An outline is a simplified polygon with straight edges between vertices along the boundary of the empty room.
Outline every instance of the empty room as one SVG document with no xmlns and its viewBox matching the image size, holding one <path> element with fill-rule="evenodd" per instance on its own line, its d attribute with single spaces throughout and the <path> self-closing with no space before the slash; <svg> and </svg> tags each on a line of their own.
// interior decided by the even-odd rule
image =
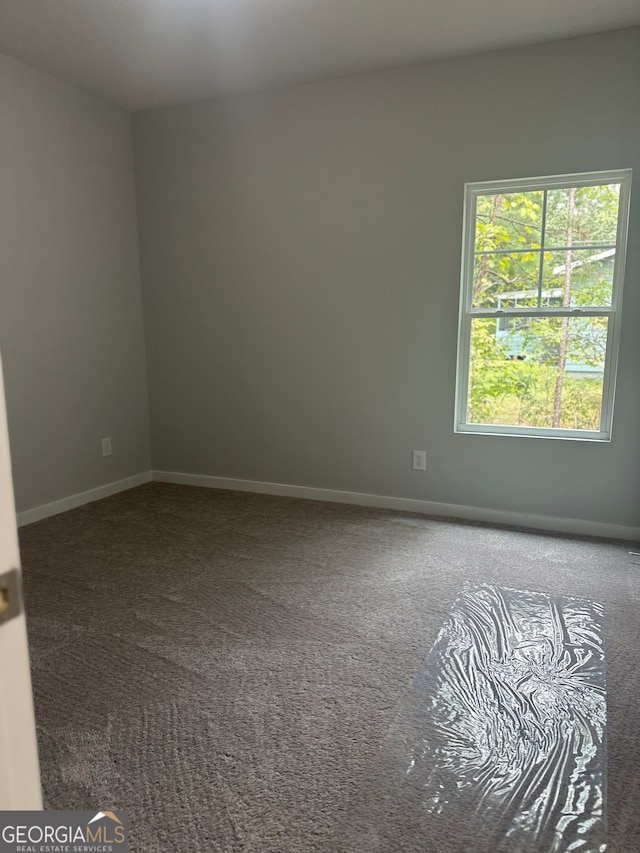
<svg viewBox="0 0 640 853">
<path fill-rule="evenodd" d="M 640 849 L 640 151 L 640 7 L 636 0 L 542 0 L 536 3 L 403 0 L 0 0 L 0 344 L 4 397 L 0 410 L 0 657 L 0 851 L 65 853 L 634 853 Z"/>
</svg>

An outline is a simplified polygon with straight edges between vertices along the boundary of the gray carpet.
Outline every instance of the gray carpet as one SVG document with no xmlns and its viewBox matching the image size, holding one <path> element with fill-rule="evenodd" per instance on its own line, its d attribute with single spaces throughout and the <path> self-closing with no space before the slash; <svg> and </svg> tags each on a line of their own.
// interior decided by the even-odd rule
<svg viewBox="0 0 640 853">
<path fill-rule="evenodd" d="M 21 529 L 21 543 L 44 793 L 47 808 L 127 808 L 134 853 L 227 853 L 302 853 L 338 851 L 353 808 L 365 796 L 379 749 L 463 582 L 472 581 L 592 599 L 603 603 L 608 690 L 608 853 L 636 853 L 640 848 L 640 674 L 640 564 L 625 545 L 460 524 L 389 511 L 160 484 L 150 484 Z M 460 853 L 454 825 L 447 850 L 433 851 L 427 838 L 413 836 L 399 801 L 394 849 L 382 853 Z"/>
</svg>

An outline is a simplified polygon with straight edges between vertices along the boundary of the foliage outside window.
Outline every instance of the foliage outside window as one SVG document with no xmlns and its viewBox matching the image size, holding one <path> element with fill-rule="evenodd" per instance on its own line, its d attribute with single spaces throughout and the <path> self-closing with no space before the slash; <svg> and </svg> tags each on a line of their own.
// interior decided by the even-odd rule
<svg viewBox="0 0 640 853">
<path fill-rule="evenodd" d="M 466 185 L 456 403 L 456 431 L 609 440 L 611 432 L 631 171 L 604 172 Z"/>
</svg>

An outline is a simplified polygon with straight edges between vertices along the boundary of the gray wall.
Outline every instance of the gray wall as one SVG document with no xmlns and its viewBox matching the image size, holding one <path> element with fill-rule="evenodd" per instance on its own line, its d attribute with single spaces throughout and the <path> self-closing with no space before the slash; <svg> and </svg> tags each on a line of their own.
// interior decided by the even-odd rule
<svg viewBox="0 0 640 853">
<path fill-rule="evenodd" d="M 629 525 L 640 522 L 640 334 L 640 146 L 640 33 L 638 29 L 349 77 L 220 102 L 206 102 L 138 114 L 134 122 L 154 467 L 158 469 L 340 489 Z M 464 182 L 636 166 L 613 440 L 606 443 L 453 434 L 453 416 L 463 191 Z M 411 471 L 411 448 L 427 449 L 427 473 Z"/>
<path fill-rule="evenodd" d="M 130 116 L 100 99 L 81 92 L 9 58 L 0 56 L 0 344 L 3 355 L 17 510 L 26 510 L 149 469 L 148 406 L 136 223 Z M 103 460 L 99 441 L 106 436 L 113 437 L 113 456 Z"/>
</svg>

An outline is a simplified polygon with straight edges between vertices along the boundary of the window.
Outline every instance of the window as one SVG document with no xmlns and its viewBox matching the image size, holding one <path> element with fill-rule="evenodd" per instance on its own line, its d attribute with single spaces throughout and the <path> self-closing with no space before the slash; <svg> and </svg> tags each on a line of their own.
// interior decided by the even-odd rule
<svg viewBox="0 0 640 853">
<path fill-rule="evenodd" d="M 465 202 L 455 424 L 456 431 L 603 440 L 610 440 L 612 418 L 631 177 L 631 170 L 623 170 L 465 185 Z"/>
</svg>

